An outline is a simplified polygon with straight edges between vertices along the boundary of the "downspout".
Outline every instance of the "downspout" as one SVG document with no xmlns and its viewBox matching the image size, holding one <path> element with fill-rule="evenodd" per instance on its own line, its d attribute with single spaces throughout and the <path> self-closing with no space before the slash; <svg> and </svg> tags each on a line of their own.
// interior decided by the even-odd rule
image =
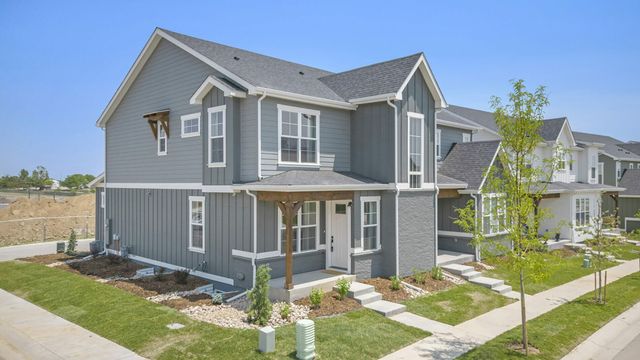
<svg viewBox="0 0 640 360">
<path fill-rule="evenodd" d="M 106 125 L 103 129 L 104 133 L 104 160 L 103 183 L 104 200 L 103 209 L 103 227 L 102 231 L 103 243 L 103 252 L 107 255 L 107 238 L 108 234 L 107 227 L 108 226 L 107 219 L 107 187 L 108 189 L 107 182 L 107 136 L 106 134 L 107 130 Z"/>
<path fill-rule="evenodd" d="M 473 198 L 475 211 L 474 213 L 475 217 L 475 225 L 473 226 L 477 226 L 478 222 L 478 205 L 477 194 L 472 193 L 469 195 Z M 476 261 L 480 262 L 481 260 L 480 252 L 477 246 L 475 246 L 475 253 Z M 484 227 L 482 227 L 481 232 L 483 228 Z"/>
<path fill-rule="evenodd" d="M 434 223 L 435 231 L 435 254 L 434 265 L 437 266 L 438 264 L 437 258 L 438 256 L 438 249 L 439 245 L 438 236 L 438 204 L 439 190 L 437 178 L 438 166 L 438 160 L 436 156 L 436 139 L 437 125 L 435 121 L 435 111 L 434 114 L 433 140 L 434 140 L 433 146 L 434 172 L 435 196 L 435 225 Z"/>
<path fill-rule="evenodd" d="M 262 96 L 258 98 L 257 113 L 257 128 L 258 140 L 257 144 L 258 152 L 258 180 L 262 179 L 261 166 L 261 103 L 262 101 L 267 95 L 266 91 L 263 91 Z"/>
<path fill-rule="evenodd" d="M 253 198 L 253 246 L 252 267 L 253 271 L 252 282 L 252 288 L 255 286 L 256 272 L 257 245 L 257 199 L 256 195 L 252 193 L 248 190 L 245 190 L 246 194 Z"/>
<path fill-rule="evenodd" d="M 387 105 L 393 108 L 394 114 L 394 176 L 395 198 L 395 248 L 395 275 L 399 277 L 399 228 L 399 213 L 398 209 L 399 199 L 398 172 L 398 121 L 397 106 L 391 102 L 391 97 L 387 98 Z"/>
</svg>

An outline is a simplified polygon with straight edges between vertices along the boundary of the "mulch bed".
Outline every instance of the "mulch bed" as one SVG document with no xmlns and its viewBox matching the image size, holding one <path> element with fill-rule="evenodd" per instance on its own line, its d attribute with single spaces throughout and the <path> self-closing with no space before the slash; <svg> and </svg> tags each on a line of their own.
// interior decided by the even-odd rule
<svg viewBox="0 0 640 360">
<path fill-rule="evenodd" d="M 17 259 L 17 260 L 47 265 L 59 262 L 63 262 L 68 260 L 85 257 L 89 255 L 89 253 L 79 253 L 74 256 L 68 255 L 64 253 L 57 253 L 55 254 L 39 255 L 31 257 Z"/>
<path fill-rule="evenodd" d="M 402 280 L 412 285 L 420 288 L 428 292 L 435 292 L 445 290 L 449 288 L 454 286 L 455 284 L 446 279 L 442 280 L 435 280 L 428 274 L 424 283 L 420 283 L 416 282 L 413 276 L 406 277 Z"/>
<path fill-rule="evenodd" d="M 323 294 L 323 298 L 320 306 L 317 310 L 312 308 L 308 297 L 293 302 L 298 305 L 303 305 L 307 306 L 311 309 L 308 315 L 311 318 L 330 316 L 345 313 L 360 308 L 361 306 L 356 300 L 346 297 L 342 300 L 339 300 L 337 292 L 331 291 Z"/>
<path fill-rule="evenodd" d="M 383 300 L 394 302 L 401 302 L 410 299 L 411 295 L 402 287 L 398 290 L 391 290 L 391 281 L 385 278 L 381 278 L 376 278 L 367 279 L 359 281 L 365 284 L 371 285 L 375 287 L 375 291 L 382 294 Z"/>
<path fill-rule="evenodd" d="M 114 277 L 131 277 L 135 275 L 137 270 L 144 268 L 146 267 L 137 263 L 115 256 L 101 256 L 90 260 L 66 264 L 59 267 L 64 268 L 70 271 L 79 273 L 83 275 L 96 277 L 104 279 Z"/>
<path fill-rule="evenodd" d="M 209 281 L 192 276 L 188 276 L 186 284 L 178 284 L 175 280 L 173 274 L 164 274 L 166 275 L 155 276 L 151 276 L 143 278 L 130 280 L 118 280 L 109 282 L 108 284 L 142 297 L 148 297 L 173 292 L 193 290 L 198 287 L 209 284 Z M 211 297 L 208 295 L 209 305 L 211 302 Z"/>
</svg>

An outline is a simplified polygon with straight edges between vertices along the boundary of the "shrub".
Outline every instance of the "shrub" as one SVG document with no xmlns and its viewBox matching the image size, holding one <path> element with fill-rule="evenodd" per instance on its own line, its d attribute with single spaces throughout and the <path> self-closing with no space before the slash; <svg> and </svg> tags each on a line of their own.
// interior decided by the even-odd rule
<svg viewBox="0 0 640 360">
<path fill-rule="evenodd" d="M 76 255 L 77 236 L 75 232 L 76 231 L 72 229 L 69 237 L 67 245 L 66 254 L 72 256 Z"/>
<path fill-rule="evenodd" d="M 316 288 L 313 288 L 309 296 L 309 298 L 312 308 L 317 309 L 320 307 L 322 300 L 323 294 L 321 290 Z"/>
<path fill-rule="evenodd" d="M 392 291 L 396 291 L 400 290 L 401 286 L 401 282 L 400 278 L 396 276 L 392 276 L 390 279 L 391 281 L 391 285 L 390 287 Z"/>
<path fill-rule="evenodd" d="M 223 303 L 223 297 L 221 293 L 214 293 L 212 296 L 212 304 L 217 305 L 219 305 Z"/>
<path fill-rule="evenodd" d="M 248 313 L 248 317 L 250 322 L 258 324 L 262 326 L 266 325 L 271 316 L 272 310 L 272 305 L 268 297 L 269 293 L 270 267 L 267 265 L 260 265 L 256 272 L 256 279 L 254 288 L 248 293 L 248 297 L 251 303 Z"/>
<path fill-rule="evenodd" d="M 343 278 L 339 280 L 338 280 L 336 284 L 336 288 L 339 298 L 339 300 L 343 300 L 346 296 L 348 293 L 349 287 L 350 289 L 351 282 L 346 279 L 347 278 Z"/>
<path fill-rule="evenodd" d="M 291 308 L 289 304 L 287 303 L 285 303 L 281 309 L 280 311 L 280 315 L 283 320 L 288 320 L 291 312 Z"/>
<path fill-rule="evenodd" d="M 431 275 L 432 279 L 440 281 L 444 279 L 444 278 L 441 266 L 436 266 L 431 269 Z"/>
<path fill-rule="evenodd" d="M 165 272 L 165 268 L 161 267 L 158 267 L 155 272 L 155 279 L 160 282 L 165 281 L 165 277 L 163 276 Z"/>
<path fill-rule="evenodd" d="M 427 278 L 427 274 L 425 271 L 417 270 L 419 269 L 414 269 L 413 272 L 413 277 L 416 283 L 421 284 L 425 284 Z"/>
<path fill-rule="evenodd" d="M 189 269 L 182 269 L 174 272 L 174 277 L 177 284 L 187 284 L 187 281 L 190 271 Z"/>
</svg>

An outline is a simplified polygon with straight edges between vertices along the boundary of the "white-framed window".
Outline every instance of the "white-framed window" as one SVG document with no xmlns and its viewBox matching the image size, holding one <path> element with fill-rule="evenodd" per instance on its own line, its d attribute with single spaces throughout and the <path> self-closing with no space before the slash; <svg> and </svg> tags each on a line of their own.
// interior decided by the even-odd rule
<svg viewBox="0 0 640 360">
<path fill-rule="evenodd" d="M 436 157 L 439 161 L 441 158 L 441 129 L 437 129 L 436 132 L 435 137 Z"/>
<path fill-rule="evenodd" d="M 181 137 L 184 138 L 199 136 L 200 134 L 200 123 L 201 113 L 192 113 L 194 114 L 181 115 Z"/>
<path fill-rule="evenodd" d="M 598 165 L 598 182 L 599 184 L 603 184 L 604 182 L 604 164 L 603 162 L 599 162 Z"/>
<path fill-rule="evenodd" d="M 205 253 L 205 198 L 202 196 L 189 196 L 189 245 L 188 249 L 191 251 Z"/>
<path fill-rule="evenodd" d="M 621 164 L 618 160 L 616 163 L 616 172 L 617 180 L 620 180 L 622 176 L 622 171 Z"/>
<path fill-rule="evenodd" d="M 163 156 L 167 154 L 167 136 L 166 132 L 164 128 L 161 124 L 160 122 L 157 122 L 157 155 L 159 156 Z"/>
<path fill-rule="evenodd" d="M 567 162 L 566 153 L 564 150 L 560 149 L 558 149 L 557 152 L 558 166 L 558 170 L 560 171 L 564 171 L 567 167 Z"/>
<path fill-rule="evenodd" d="M 630 163 L 629 165 L 629 169 L 634 169 L 634 163 Z"/>
<path fill-rule="evenodd" d="M 106 196 L 105 189 L 103 188 L 100 194 L 100 206 L 103 210 L 105 208 Z"/>
<path fill-rule="evenodd" d="M 208 167 L 224 167 L 226 163 L 226 105 L 219 106 L 208 108 Z"/>
<path fill-rule="evenodd" d="M 462 133 L 462 141 L 463 143 L 470 142 L 471 140 L 471 134 L 469 133 Z"/>
<path fill-rule="evenodd" d="M 282 164 L 305 165 L 319 165 L 319 134 L 320 112 L 315 110 L 305 109 L 278 104 L 278 162 Z"/>
<path fill-rule="evenodd" d="M 424 117 L 422 114 L 414 113 L 408 113 L 408 134 L 409 160 L 408 164 L 409 186 L 411 188 L 421 188 L 423 184 L 424 164 Z"/>
<path fill-rule="evenodd" d="M 483 206 L 482 210 L 483 218 L 483 232 L 490 235 L 495 234 L 504 233 L 506 229 L 506 207 L 504 194 L 495 194 L 483 194 Z"/>
<path fill-rule="evenodd" d="M 590 223 L 590 219 L 591 215 L 590 210 L 590 198 L 576 198 L 575 209 L 575 226 L 580 227 L 588 226 Z"/>
<path fill-rule="evenodd" d="M 293 228 L 293 253 L 315 251 L 319 246 L 319 223 L 320 207 L 318 202 L 305 202 L 294 217 L 292 226 Z M 285 237 L 286 227 L 285 220 L 281 211 L 279 210 L 278 225 L 279 223 L 279 249 L 281 254 L 286 254 L 286 235 Z"/>
<path fill-rule="evenodd" d="M 377 196 L 360 197 L 361 225 L 361 238 L 356 246 L 356 251 L 366 251 L 379 249 L 381 245 L 380 242 L 380 197 Z"/>
</svg>

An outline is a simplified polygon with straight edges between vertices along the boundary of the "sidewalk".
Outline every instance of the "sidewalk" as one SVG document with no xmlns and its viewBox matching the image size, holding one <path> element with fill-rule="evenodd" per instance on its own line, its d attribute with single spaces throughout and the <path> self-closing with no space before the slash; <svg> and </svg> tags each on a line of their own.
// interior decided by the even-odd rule
<svg viewBox="0 0 640 360">
<path fill-rule="evenodd" d="M 5 291 L 0 289 L 0 358 L 13 359 L 90 359 L 97 360 L 106 359 L 123 360 L 144 359 L 133 352 L 55 315 Z"/>
<path fill-rule="evenodd" d="M 54 241 L 21 245 L 10 246 L 4 247 L 0 247 L 0 261 L 7 261 L 31 256 L 52 254 L 56 253 L 56 244 L 59 242 L 65 242 L 68 240 L 60 240 L 58 241 Z M 77 241 L 77 251 L 89 251 L 89 243 L 95 239 L 82 239 Z"/>
<path fill-rule="evenodd" d="M 443 328 L 439 326 L 424 329 L 433 333 L 433 335 L 388 355 L 382 359 L 453 359 L 519 325 L 521 320 L 520 311 L 520 301 L 491 311 L 453 327 L 449 328 Z M 527 319 L 530 320 L 559 306 L 575 299 L 593 290 L 593 278 L 591 274 L 532 296 L 526 295 L 527 313 Z M 631 260 L 609 269 L 608 276 L 610 283 L 639 270 L 637 260 Z"/>
<path fill-rule="evenodd" d="M 565 360 L 582 360 L 590 359 L 607 360 L 616 359 L 618 354 L 624 351 L 626 347 L 633 342 L 637 342 L 640 335 L 640 302 L 608 323 L 599 330 L 593 334 L 562 359 Z"/>
</svg>

